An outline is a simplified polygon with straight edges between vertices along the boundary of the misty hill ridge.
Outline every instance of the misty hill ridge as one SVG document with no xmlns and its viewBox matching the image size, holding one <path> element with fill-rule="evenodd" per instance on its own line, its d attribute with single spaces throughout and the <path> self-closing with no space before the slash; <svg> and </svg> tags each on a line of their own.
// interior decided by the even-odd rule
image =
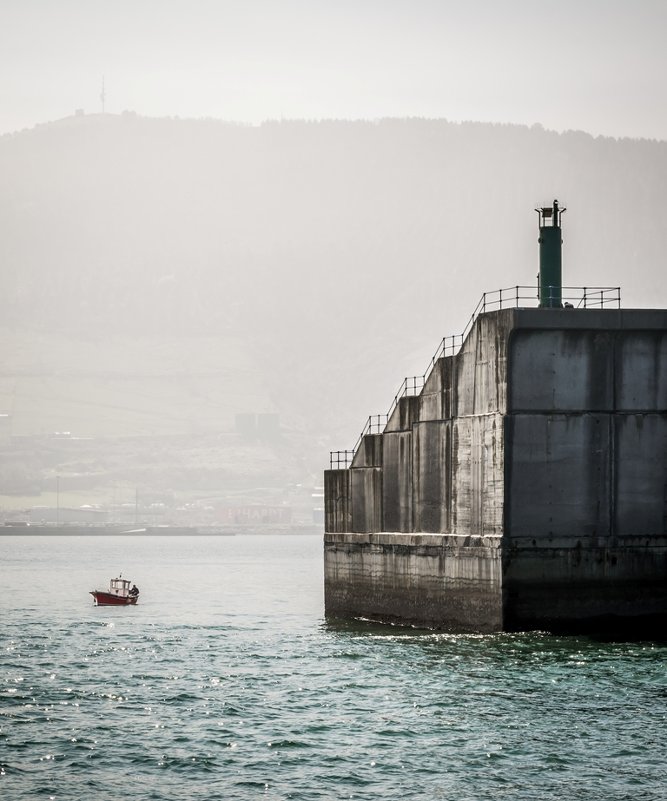
<svg viewBox="0 0 667 801">
<path fill-rule="evenodd" d="M 131 115 L 78 117 L 0 139 L 0 267 L 3 319 L 17 323 L 37 315 L 50 327 L 123 325 L 142 330 L 210 331 L 235 330 L 258 320 L 285 327 L 285 312 L 313 325 L 328 317 L 353 328 L 370 293 L 378 309 L 404 314 L 406 301 L 433 315 L 442 304 L 428 301 L 433 292 L 456 290 L 460 302 L 471 305 L 482 290 L 517 283 L 534 283 L 535 257 L 534 204 L 560 196 L 571 211 L 566 217 L 566 283 L 623 284 L 633 275 L 631 292 L 655 298 L 648 274 L 665 252 L 660 206 L 667 181 L 667 143 L 596 138 L 578 132 L 559 134 L 535 128 L 420 120 L 388 120 L 380 122 L 286 122 L 247 127 L 204 121 L 145 119 Z"/>
<path fill-rule="evenodd" d="M 216 336 L 237 341 L 244 357 L 229 357 L 255 367 L 275 408 L 305 415 L 316 431 L 348 430 L 347 420 L 385 409 L 403 375 L 421 371 L 443 335 L 460 332 L 482 291 L 515 284 L 534 285 L 537 268 L 537 220 L 532 208 L 558 197 L 569 209 L 564 219 L 564 280 L 567 285 L 622 285 L 624 306 L 667 306 L 664 260 L 667 242 L 661 207 L 667 181 L 667 142 L 592 137 L 582 132 L 553 133 L 540 128 L 413 119 L 372 122 L 271 122 L 255 128 L 204 120 L 149 119 L 126 114 L 76 117 L 0 138 L 0 312 L 6 327 L 41 331 L 49 337 L 103 339 L 111 335 L 184 338 Z"/>
</svg>

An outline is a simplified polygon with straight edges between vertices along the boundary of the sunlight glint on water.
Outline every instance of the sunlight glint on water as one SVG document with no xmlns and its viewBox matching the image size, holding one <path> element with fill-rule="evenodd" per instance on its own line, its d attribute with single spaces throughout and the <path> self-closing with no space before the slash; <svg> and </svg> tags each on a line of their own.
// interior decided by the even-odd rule
<svg viewBox="0 0 667 801">
<path fill-rule="evenodd" d="M 8 801 L 44 798 L 85 800 L 127 796 L 136 799 L 407 799 L 664 798 L 664 765 L 667 761 L 666 646 L 654 643 L 602 643 L 586 638 L 558 638 L 542 635 L 457 636 L 354 624 L 329 625 L 323 620 L 322 545 L 320 537 L 257 537 L 86 538 L 2 537 L 0 567 L 3 622 L 0 649 L 0 796 Z M 142 588 L 137 608 L 95 608 L 87 592 L 121 571 Z"/>
</svg>

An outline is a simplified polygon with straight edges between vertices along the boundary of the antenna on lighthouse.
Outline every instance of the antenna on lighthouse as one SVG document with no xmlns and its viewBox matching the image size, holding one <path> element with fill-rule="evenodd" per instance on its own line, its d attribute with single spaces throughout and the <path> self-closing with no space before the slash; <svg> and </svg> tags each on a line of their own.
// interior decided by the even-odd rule
<svg viewBox="0 0 667 801">
<path fill-rule="evenodd" d="M 105 102 L 106 98 L 105 85 L 105 79 L 103 75 L 102 80 L 102 86 L 101 90 L 100 99 L 102 103 L 102 112 L 104 115 L 105 111 Z"/>
</svg>

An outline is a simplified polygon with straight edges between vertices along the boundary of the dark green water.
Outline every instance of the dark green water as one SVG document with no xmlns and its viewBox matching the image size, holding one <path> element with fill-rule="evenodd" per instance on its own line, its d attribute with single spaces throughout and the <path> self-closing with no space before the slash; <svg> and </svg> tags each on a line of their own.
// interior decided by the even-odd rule
<svg viewBox="0 0 667 801">
<path fill-rule="evenodd" d="M 4 801 L 126 798 L 138 800 L 248 799 L 665 799 L 667 750 L 667 647 L 661 642 L 610 643 L 582 637 L 558 638 L 546 635 L 454 636 L 355 624 L 334 626 L 323 621 L 322 544 L 318 537 L 265 537 L 222 538 L 0 537 L 0 796 Z M 121 571 L 141 587 L 141 600 L 136 608 L 95 608 L 87 591 Z"/>
</svg>

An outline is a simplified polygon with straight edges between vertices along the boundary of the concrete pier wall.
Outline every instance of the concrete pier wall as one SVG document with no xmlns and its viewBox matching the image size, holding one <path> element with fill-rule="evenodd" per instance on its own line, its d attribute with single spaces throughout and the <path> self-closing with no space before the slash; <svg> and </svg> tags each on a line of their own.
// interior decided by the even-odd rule
<svg viewBox="0 0 667 801">
<path fill-rule="evenodd" d="M 325 546 L 325 594 L 327 614 L 348 616 L 356 614 L 419 623 L 420 596 L 424 602 L 422 624 L 456 629 L 467 624 L 474 630 L 571 625 L 606 616 L 667 615 L 667 547 L 667 310 L 510 309 L 479 315 L 458 354 L 437 359 L 418 395 L 401 398 L 382 433 L 364 437 L 349 470 L 349 482 L 338 476 L 325 477 L 326 523 Z M 448 558 L 421 557 L 407 535 L 438 537 Z M 447 594 L 435 592 L 437 574 L 448 585 Z M 370 539 L 349 541 L 337 536 L 354 532 Z M 327 487 L 348 503 L 336 507 Z M 479 549 L 481 540 L 495 543 L 490 550 Z"/>
<path fill-rule="evenodd" d="M 500 538 L 460 538 L 455 536 L 394 534 L 328 534 L 325 545 L 325 607 L 328 613 L 342 618 L 363 617 L 376 621 L 393 622 L 440 628 L 446 618 L 448 630 L 491 632 L 502 628 L 501 583 L 502 579 Z"/>
<path fill-rule="evenodd" d="M 552 538 L 546 542 L 518 538 L 503 552 L 504 629 L 525 629 L 544 628 L 560 631 L 580 631 L 604 625 L 612 628 L 621 626 L 632 631 L 643 622 L 660 622 L 651 630 L 663 636 L 667 605 L 667 538 L 663 536 L 644 537 L 620 537 L 596 545 L 575 542 L 570 538 Z"/>
<path fill-rule="evenodd" d="M 505 613 L 509 626 L 530 626 L 541 620 L 560 627 L 611 616 L 630 618 L 667 613 L 667 548 L 667 343 L 667 315 L 664 311 L 578 311 L 572 319 L 564 311 L 543 321 L 532 310 L 521 313 L 527 327 L 516 330 L 511 338 L 508 414 L 506 428 L 507 486 L 505 496 Z"/>
</svg>

